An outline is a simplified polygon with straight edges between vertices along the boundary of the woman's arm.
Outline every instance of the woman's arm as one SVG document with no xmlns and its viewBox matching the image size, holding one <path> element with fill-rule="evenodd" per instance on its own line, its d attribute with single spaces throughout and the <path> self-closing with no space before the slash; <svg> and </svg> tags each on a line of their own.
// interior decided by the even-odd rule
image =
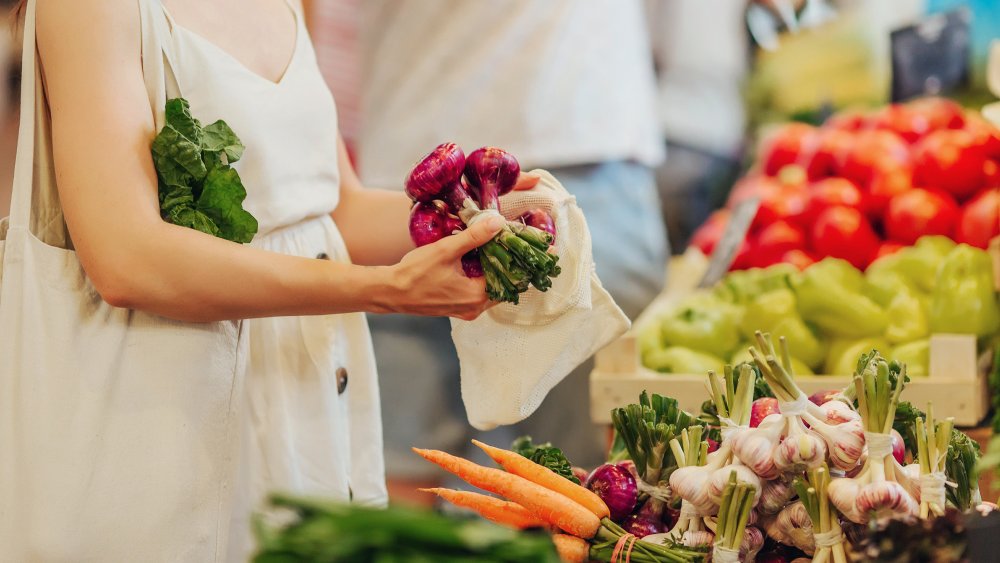
<svg viewBox="0 0 1000 563">
<path fill-rule="evenodd" d="M 403 255 L 415 247 L 410 238 L 408 228 L 411 202 L 404 192 L 363 188 L 351 163 L 342 139 L 338 142 L 338 158 L 341 180 L 339 205 L 332 215 L 344 239 L 354 263 L 368 265 L 383 265 L 397 263 Z"/>
<path fill-rule="evenodd" d="M 71 2 L 40 2 L 38 8 L 38 40 L 52 122 L 56 176 L 65 217 L 83 267 L 101 296 L 112 305 L 143 310 L 180 320 L 205 321 L 262 316 L 334 313 L 358 311 L 399 312 L 473 318 L 488 306 L 482 281 L 464 278 L 458 259 L 464 252 L 485 242 L 500 226 L 493 225 L 413 251 L 397 266 L 374 268 L 286 256 L 243 246 L 163 222 L 159 215 L 156 177 L 150 153 L 154 125 L 142 77 L 139 20 L 135 0 L 75 0 Z"/>
</svg>

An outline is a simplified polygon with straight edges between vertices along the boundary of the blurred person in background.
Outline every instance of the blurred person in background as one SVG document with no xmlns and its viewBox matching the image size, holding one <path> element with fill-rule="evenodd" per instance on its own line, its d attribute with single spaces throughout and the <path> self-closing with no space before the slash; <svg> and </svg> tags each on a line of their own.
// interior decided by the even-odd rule
<svg viewBox="0 0 1000 563">
<path fill-rule="evenodd" d="M 656 120 L 656 92 L 650 48 L 641 0 L 549 1 L 373 0 L 362 2 L 363 96 L 358 165 L 366 185 L 399 188 L 414 162 L 441 142 L 454 141 L 468 152 L 488 144 L 506 149 L 518 158 L 524 170 L 546 168 L 572 193 L 588 218 L 598 276 L 626 314 L 634 318 L 662 287 L 668 250 L 652 168 L 662 161 L 663 149 Z M 462 453 L 471 435 L 460 398 L 459 367 L 447 319 L 395 316 L 370 318 L 384 392 L 386 455 L 391 495 L 434 480 L 440 474 L 409 451 L 413 444 Z M 498 429 L 486 438 L 504 446 L 520 433 L 562 448 L 573 463 L 591 468 L 605 459 L 607 432 L 590 421 L 588 379 L 592 363 L 587 362 L 557 386 L 537 412 L 515 428 Z"/>
<path fill-rule="evenodd" d="M 646 4 L 652 47 L 657 70 L 659 121 L 667 149 L 667 159 L 656 171 L 663 213 L 670 240 L 676 253 L 683 251 L 691 234 L 723 200 L 739 173 L 743 154 L 746 123 L 742 87 L 749 65 L 748 40 L 745 20 L 746 4 L 731 0 L 647 0 Z"/>
<path fill-rule="evenodd" d="M 18 118 L 16 93 L 19 89 L 19 71 L 16 58 L 19 53 L 19 38 L 15 38 L 15 25 L 0 25 L 0 218 L 6 217 L 9 210 L 13 175 L 14 157 L 16 146 Z M 14 0 L 1 0 L 0 7 L 2 13 L 9 13 L 15 2 Z"/>
</svg>

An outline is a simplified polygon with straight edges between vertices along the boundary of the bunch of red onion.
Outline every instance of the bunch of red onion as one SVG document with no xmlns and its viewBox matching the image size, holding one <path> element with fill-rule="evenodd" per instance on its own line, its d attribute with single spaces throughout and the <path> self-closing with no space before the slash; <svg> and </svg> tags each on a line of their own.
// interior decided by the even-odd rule
<svg viewBox="0 0 1000 563">
<path fill-rule="evenodd" d="M 502 149 L 491 147 L 480 148 L 467 156 L 455 143 L 444 143 L 418 162 L 405 181 L 406 194 L 415 202 L 410 215 L 410 235 L 417 247 L 429 244 L 462 230 L 477 221 L 500 212 L 499 198 L 513 190 L 520 174 L 520 165 L 514 157 Z M 487 294 L 492 301 L 518 303 L 520 294 L 532 286 L 545 292 L 560 272 L 557 256 L 547 252 L 556 235 L 552 218 L 541 209 L 526 212 L 518 221 L 508 221 L 504 228 L 489 242 L 463 258 L 463 269 L 469 277 L 485 276 Z"/>
</svg>

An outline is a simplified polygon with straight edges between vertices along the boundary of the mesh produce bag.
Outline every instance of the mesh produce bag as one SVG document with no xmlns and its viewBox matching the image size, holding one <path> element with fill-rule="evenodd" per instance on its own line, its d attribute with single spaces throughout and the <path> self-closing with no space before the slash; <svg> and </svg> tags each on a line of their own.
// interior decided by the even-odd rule
<svg viewBox="0 0 1000 563">
<path fill-rule="evenodd" d="M 533 288 L 521 295 L 519 306 L 503 302 L 472 321 L 452 320 L 452 333 L 460 361 L 462 397 L 470 424 L 481 431 L 521 421 L 536 410 L 550 390 L 574 369 L 597 351 L 628 330 L 629 320 L 603 287 L 595 272 L 589 231 L 583 214 L 575 200 L 552 175 L 543 170 L 535 170 L 542 179 L 533 190 L 514 192 L 501 198 L 501 208 L 507 219 L 514 219 L 530 209 L 541 208 L 550 213 L 556 225 L 555 249 L 562 271 L 546 293 Z"/>
</svg>

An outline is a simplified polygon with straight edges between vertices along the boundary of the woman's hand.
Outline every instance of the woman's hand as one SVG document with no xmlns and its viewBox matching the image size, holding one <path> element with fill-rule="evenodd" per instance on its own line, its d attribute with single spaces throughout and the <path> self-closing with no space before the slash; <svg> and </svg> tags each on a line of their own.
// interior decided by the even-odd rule
<svg viewBox="0 0 1000 563">
<path fill-rule="evenodd" d="M 397 265 L 390 267 L 390 289 L 384 304 L 385 309 L 392 312 L 431 316 L 446 316 L 471 321 L 494 304 L 487 299 L 484 278 L 466 278 L 461 265 L 461 256 L 487 242 L 504 226 L 503 218 L 495 217 L 477 223 L 465 230 L 409 252 Z"/>
</svg>

